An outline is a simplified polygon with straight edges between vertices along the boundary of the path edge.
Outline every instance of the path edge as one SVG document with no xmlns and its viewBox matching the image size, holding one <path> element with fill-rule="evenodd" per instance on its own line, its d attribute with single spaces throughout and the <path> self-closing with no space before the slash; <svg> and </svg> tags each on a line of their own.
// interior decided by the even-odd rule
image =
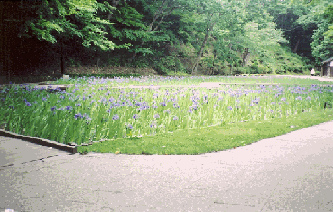
<svg viewBox="0 0 333 212">
<path fill-rule="evenodd" d="M 52 147 L 57 149 L 69 152 L 74 154 L 77 153 L 77 147 L 75 146 L 70 146 L 60 143 L 46 139 L 36 137 L 26 136 L 21 135 L 11 132 L 0 129 L 0 136 L 2 136 L 19 139 L 26 141 L 44 146 Z"/>
</svg>

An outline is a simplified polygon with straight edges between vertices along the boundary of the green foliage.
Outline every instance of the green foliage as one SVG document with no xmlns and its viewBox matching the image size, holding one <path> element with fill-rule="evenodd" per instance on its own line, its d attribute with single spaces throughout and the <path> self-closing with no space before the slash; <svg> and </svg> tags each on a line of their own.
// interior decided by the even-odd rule
<svg viewBox="0 0 333 212">
<path fill-rule="evenodd" d="M 111 9 L 110 5 L 106 2 L 103 4 L 99 3 L 95 0 L 69 0 L 63 1 L 59 0 L 49 1 L 45 0 L 42 5 L 39 6 L 38 11 L 39 18 L 30 20 L 26 22 L 26 33 L 37 36 L 39 40 L 44 40 L 52 43 L 56 43 L 60 40 L 72 39 L 74 37 L 80 38 L 83 46 L 88 47 L 93 45 L 105 51 L 118 47 L 111 41 L 106 38 L 106 26 L 111 25 L 109 21 L 101 18 L 97 16 L 98 10 L 111 12 L 110 9 Z"/>
<path fill-rule="evenodd" d="M 93 65 L 99 67 L 105 65 L 143 67 L 152 67 L 162 74 L 182 72 L 191 73 L 195 70 L 205 74 L 266 73 L 280 73 L 295 72 L 299 73 L 307 69 L 308 63 L 319 62 L 332 56 L 333 30 L 333 3 L 327 0 L 300 1 L 290 0 L 281 1 L 277 0 L 248 0 L 240 1 L 218 0 L 165 0 L 161 1 L 151 0 L 120 1 L 82 0 L 58 0 L 50 1 L 46 0 L 41 3 L 33 5 L 36 9 L 36 17 L 25 18 L 25 33 L 20 35 L 31 36 L 50 43 L 57 47 L 59 53 L 60 46 L 65 52 L 65 56 L 69 65 Z M 81 59 L 78 52 L 83 54 L 87 57 Z"/>
</svg>

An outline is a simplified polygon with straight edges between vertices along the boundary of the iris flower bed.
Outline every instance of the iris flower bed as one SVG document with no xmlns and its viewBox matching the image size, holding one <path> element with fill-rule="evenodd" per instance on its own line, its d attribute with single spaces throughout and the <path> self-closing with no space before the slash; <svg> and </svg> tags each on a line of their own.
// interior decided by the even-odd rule
<svg viewBox="0 0 333 212">
<path fill-rule="evenodd" d="M 251 84 L 260 83 L 267 83 L 271 84 L 276 83 L 283 84 L 296 85 L 305 84 L 309 85 L 314 84 L 327 84 L 327 82 L 321 82 L 317 80 L 311 79 L 303 79 L 283 77 L 261 76 L 244 77 L 224 76 L 192 76 L 188 77 L 166 76 L 142 76 L 140 77 L 117 77 L 111 78 L 89 77 L 80 77 L 70 78 L 70 80 L 66 80 L 60 79 L 53 83 L 56 84 L 104 84 L 113 87 L 133 85 L 144 85 L 148 86 L 155 85 L 195 85 L 200 83 L 209 82 L 234 83 L 253 83 Z"/>
<path fill-rule="evenodd" d="M 287 86 L 283 85 L 267 85 L 237 86 L 225 85 L 218 88 L 176 87 L 152 87 L 148 89 L 140 88 L 114 88 L 114 79 L 100 79 L 92 77 L 76 79 L 74 86 L 70 87 L 65 91 L 57 90 L 47 91 L 46 87 L 40 88 L 27 85 L 17 85 L 0 88 L 0 123 L 9 131 L 24 135 L 44 138 L 67 144 L 73 142 L 78 144 L 117 138 L 138 137 L 176 132 L 176 130 L 199 129 L 234 122 L 243 122 L 251 120 L 265 120 L 289 116 L 305 112 L 318 111 L 322 110 L 325 102 L 332 102 L 333 87 L 322 87 L 318 85 Z M 153 79 L 148 78 L 144 79 L 140 78 L 119 79 L 124 86 L 129 81 L 144 84 Z M 198 84 L 198 79 L 182 78 L 177 81 L 177 84 Z"/>
</svg>

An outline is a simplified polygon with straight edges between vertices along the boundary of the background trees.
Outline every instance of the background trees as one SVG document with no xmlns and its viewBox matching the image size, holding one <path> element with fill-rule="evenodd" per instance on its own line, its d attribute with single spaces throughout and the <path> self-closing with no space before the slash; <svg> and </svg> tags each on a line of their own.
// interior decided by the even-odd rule
<svg viewBox="0 0 333 212">
<path fill-rule="evenodd" d="M 291 0 L 250 0 L 238 1 L 216 0 L 71 0 L 42 0 L 22 1 L 0 1 L 1 53 L 0 75 L 21 75 L 25 73 L 45 74 L 50 72 L 63 73 L 65 66 L 92 66 L 96 67 L 113 66 L 152 67 L 161 74 L 171 72 L 178 72 L 214 74 L 261 73 L 275 73 L 302 72 L 333 55 L 333 3 L 328 0 L 299 1 Z"/>
</svg>

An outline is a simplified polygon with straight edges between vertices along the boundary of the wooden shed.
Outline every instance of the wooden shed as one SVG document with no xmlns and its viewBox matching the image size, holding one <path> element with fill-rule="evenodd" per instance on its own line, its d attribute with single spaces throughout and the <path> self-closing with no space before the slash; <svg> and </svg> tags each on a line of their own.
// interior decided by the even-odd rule
<svg viewBox="0 0 333 212">
<path fill-rule="evenodd" d="M 322 62 L 321 71 L 321 76 L 326 76 L 333 77 L 333 57 L 330 58 Z"/>
</svg>

